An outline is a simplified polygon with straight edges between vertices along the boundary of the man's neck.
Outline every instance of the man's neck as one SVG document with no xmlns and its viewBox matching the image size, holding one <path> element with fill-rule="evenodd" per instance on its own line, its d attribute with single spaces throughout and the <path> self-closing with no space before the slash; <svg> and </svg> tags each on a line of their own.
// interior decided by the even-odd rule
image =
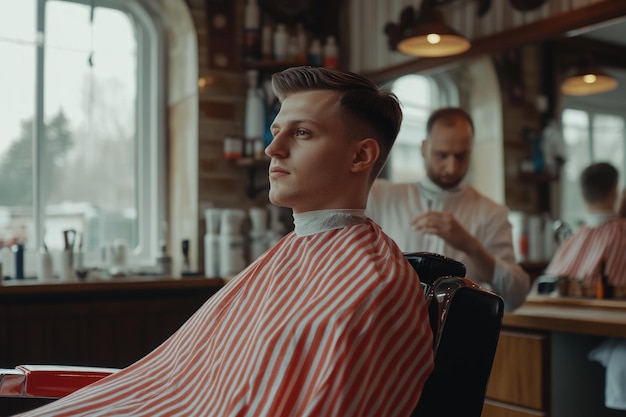
<svg viewBox="0 0 626 417">
<path fill-rule="evenodd" d="M 296 235 L 302 237 L 330 230 L 344 227 L 365 222 L 366 218 L 364 213 L 364 209 L 329 209 L 327 210 L 319 210 L 293 214 L 294 220 L 294 228 Z"/>
<path fill-rule="evenodd" d="M 615 207 L 615 202 L 613 201 L 601 201 L 603 202 L 588 203 L 587 206 L 587 212 L 590 213 L 600 213 L 613 212 Z"/>
</svg>

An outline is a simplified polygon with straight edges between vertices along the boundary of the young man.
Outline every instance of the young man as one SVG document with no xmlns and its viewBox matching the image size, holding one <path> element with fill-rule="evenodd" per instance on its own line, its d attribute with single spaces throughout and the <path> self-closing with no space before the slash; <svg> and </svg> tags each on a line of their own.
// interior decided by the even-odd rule
<svg viewBox="0 0 626 417">
<path fill-rule="evenodd" d="M 55 415 L 210 416 L 409 416 L 417 403 L 425 380 L 433 368 L 432 336 L 420 282 L 396 244 L 364 215 L 369 188 L 383 165 L 398 132 L 402 115 L 396 98 L 358 75 L 299 66 L 273 76 L 273 87 L 283 105 L 271 128 L 274 138 L 265 153 L 272 158 L 269 170 L 271 203 L 293 208 L 295 229 L 212 297 L 180 330 L 147 357 L 119 372 L 27 416 Z"/>
<path fill-rule="evenodd" d="M 469 168 L 474 132 L 473 119 L 461 108 L 443 108 L 434 112 L 427 121 L 427 137 L 422 143 L 422 150 L 427 176 L 415 183 L 395 184 L 381 180 L 372 187 L 366 213 L 382 227 L 385 232 L 396 241 L 403 251 L 430 251 L 450 257 L 466 264 L 468 278 L 498 293 L 503 299 L 507 310 L 513 310 L 523 303 L 530 287 L 530 279 L 515 260 L 507 208 L 496 203 L 481 194 L 463 181 Z"/>
<path fill-rule="evenodd" d="M 626 284 L 626 219 L 617 215 L 616 211 L 619 194 L 618 189 L 618 170 L 609 163 L 597 163 L 589 166 L 582 171 L 580 178 L 580 184 L 587 211 L 585 225 L 561 244 L 546 270 L 545 274 L 563 276 L 580 280 L 584 286 L 594 288 L 603 283 L 609 293 L 605 296 L 611 296 L 614 290 L 618 290 L 623 298 Z"/>
</svg>

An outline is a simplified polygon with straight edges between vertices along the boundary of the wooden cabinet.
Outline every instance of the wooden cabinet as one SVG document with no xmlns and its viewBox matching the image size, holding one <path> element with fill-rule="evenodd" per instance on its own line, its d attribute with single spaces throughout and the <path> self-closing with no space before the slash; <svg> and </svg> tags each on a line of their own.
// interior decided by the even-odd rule
<svg viewBox="0 0 626 417">
<path fill-rule="evenodd" d="M 134 280 L 130 279 L 98 283 L 82 283 L 0 286 L 0 368 L 12 368 L 20 364 L 55 364 L 118 367 L 125 367 L 146 355 L 169 337 L 212 295 L 222 287 L 224 281 L 217 279 L 192 278 L 149 281 L 145 279 Z M 47 402 L 43 400 L 0 398 L 0 417 L 33 408 Z"/>
<path fill-rule="evenodd" d="M 501 333 L 486 396 L 488 401 L 485 405 L 482 416 L 486 417 L 497 416 L 546 416 L 549 405 L 549 346 L 550 340 L 548 334 L 540 332 L 532 332 L 509 330 L 503 330 Z"/>
<path fill-rule="evenodd" d="M 626 416 L 626 412 L 605 408 L 605 367 L 589 360 L 588 353 L 602 342 L 607 337 L 623 338 L 626 333 L 626 302 L 615 300 L 602 300 L 575 298 L 557 298 L 544 296 L 530 295 L 523 306 L 512 312 L 505 313 L 503 325 L 488 387 L 482 417 L 521 417 L 532 416 L 555 417 L 576 417 L 580 416 L 609 417 Z"/>
</svg>

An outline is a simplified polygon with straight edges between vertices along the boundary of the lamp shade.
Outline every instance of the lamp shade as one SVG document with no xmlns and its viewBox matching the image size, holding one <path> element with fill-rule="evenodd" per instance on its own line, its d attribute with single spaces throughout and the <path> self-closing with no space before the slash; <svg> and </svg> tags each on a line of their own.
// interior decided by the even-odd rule
<svg viewBox="0 0 626 417">
<path fill-rule="evenodd" d="M 615 89 L 618 85 L 617 80 L 599 68 L 591 65 L 584 65 L 578 67 L 571 71 L 561 86 L 561 93 L 574 96 L 582 96 L 607 92 Z"/>
<path fill-rule="evenodd" d="M 442 11 L 434 6 L 434 0 L 423 0 L 418 15 L 413 7 L 408 6 L 402 11 L 399 24 L 391 22 L 385 26 L 385 32 L 388 36 L 390 49 L 409 55 L 420 57 L 441 57 L 459 54 L 468 50 L 471 46 L 470 42 L 464 37 L 448 26 L 444 21 Z"/>
<path fill-rule="evenodd" d="M 425 22 L 421 22 L 418 20 L 409 35 L 398 42 L 397 47 L 398 51 L 406 54 L 421 57 L 440 57 L 454 55 L 462 53 L 470 49 L 471 45 L 467 39 L 446 25 L 443 21 Z"/>
</svg>

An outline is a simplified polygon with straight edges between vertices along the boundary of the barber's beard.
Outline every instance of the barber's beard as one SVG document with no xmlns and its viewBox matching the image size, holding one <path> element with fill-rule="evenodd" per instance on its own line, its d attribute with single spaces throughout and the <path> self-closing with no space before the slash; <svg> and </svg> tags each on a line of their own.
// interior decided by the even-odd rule
<svg viewBox="0 0 626 417">
<path fill-rule="evenodd" d="M 454 188 L 458 186 L 464 178 L 465 174 L 456 177 L 437 175 L 432 169 L 428 168 L 427 170 L 427 174 L 431 181 L 442 189 L 446 190 Z"/>
</svg>

